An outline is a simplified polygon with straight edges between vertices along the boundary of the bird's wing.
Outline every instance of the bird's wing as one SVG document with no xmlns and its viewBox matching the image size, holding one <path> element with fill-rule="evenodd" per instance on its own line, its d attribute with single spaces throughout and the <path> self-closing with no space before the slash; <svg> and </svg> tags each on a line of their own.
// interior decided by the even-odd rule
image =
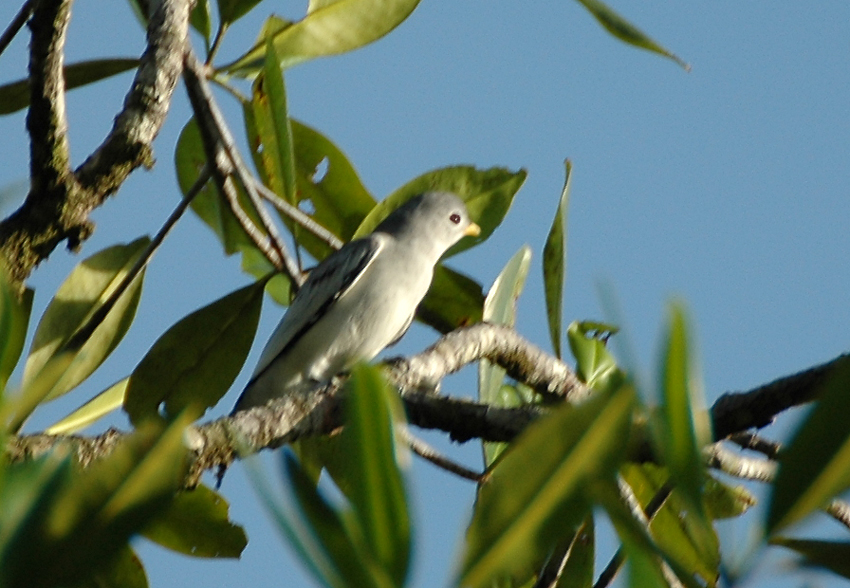
<svg viewBox="0 0 850 588">
<path fill-rule="evenodd" d="M 330 307 L 357 281 L 385 244 L 385 240 L 374 234 L 368 237 L 350 242 L 329 256 L 313 269 L 265 347 L 252 377 L 253 382 L 280 355 L 284 353 L 327 312 Z"/>
</svg>

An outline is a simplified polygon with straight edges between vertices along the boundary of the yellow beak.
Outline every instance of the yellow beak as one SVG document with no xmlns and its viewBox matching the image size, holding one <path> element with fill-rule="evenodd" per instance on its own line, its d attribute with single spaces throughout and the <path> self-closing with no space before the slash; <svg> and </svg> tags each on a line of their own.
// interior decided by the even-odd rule
<svg viewBox="0 0 850 588">
<path fill-rule="evenodd" d="M 470 236 L 474 237 L 478 236 L 481 232 L 481 228 L 475 222 L 471 222 L 464 232 L 464 236 Z"/>
</svg>

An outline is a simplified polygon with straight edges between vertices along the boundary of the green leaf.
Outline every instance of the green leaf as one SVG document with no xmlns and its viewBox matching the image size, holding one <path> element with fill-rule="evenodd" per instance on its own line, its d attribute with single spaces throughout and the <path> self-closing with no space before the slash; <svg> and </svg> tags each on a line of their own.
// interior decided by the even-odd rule
<svg viewBox="0 0 850 588">
<path fill-rule="evenodd" d="M 691 67 L 677 56 L 661 46 L 639 29 L 633 25 L 600 0 L 576 0 L 587 9 L 608 32 L 617 38 L 628 44 L 657 53 L 674 61 L 684 69 L 689 72 Z"/>
<path fill-rule="evenodd" d="M 588 515 L 573 537 L 568 556 L 555 588 L 590 588 L 593 584 L 595 553 L 595 538 L 594 521 L 592 515 Z"/>
<path fill-rule="evenodd" d="M 134 425 L 159 414 L 158 408 L 164 401 L 166 414 L 172 416 L 188 408 L 198 416 L 215 404 L 227 391 L 242 367 L 252 344 L 261 308 L 264 282 L 260 281 L 235 291 L 181 319 L 159 338 L 132 373 L 126 395 L 124 407 Z"/>
<path fill-rule="evenodd" d="M 484 296 L 481 285 L 471 278 L 443 265 L 436 265 L 430 288 L 424 299 L 417 309 L 416 318 L 422 322 L 442 333 L 447 333 L 459 327 L 481 322 L 483 310 Z"/>
<path fill-rule="evenodd" d="M 565 405 L 529 428 L 518 438 L 493 470 L 490 479 L 482 485 L 467 537 L 467 546 L 460 585 L 475 587 L 486 586 L 492 577 L 530 571 L 530 566 L 571 528 L 577 527 L 590 510 L 584 495 L 584 486 L 595 479 L 613 476 L 620 461 L 628 438 L 635 397 L 632 388 L 624 387 L 612 394 L 600 394 L 577 406 Z"/>
<path fill-rule="evenodd" d="M 4 427 L 3 432 L 18 433 L 26 420 L 43 401 L 56 384 L 64 375 L 77 356 L 74 352 L 61 350 L 52 356 L 35 377 L 25 386 L 21 390 L 19 394 L 8 402 L 0 406 L 0 422 Z"/>
<path fill-rule="evenodd" d="M 311 479 L 300 467 L 298 463 L 287 451 L 283 456 L 290 483 L 298 501 L 299 510 L 306 523 L 306 529 L 314 545 L 319 546 L 320 552 L 314 551 L 309 565 L 310 569 L 318 570 L 324 583 L 329 586 L 342 588 L 348 586 L 354 586 L 366 588 L 389 588 L 394 585 L 391 580 L 369 561 L 368 556 L 358 546 L 363 544 L 356 539 L 361 537 L 362 530 L 353 525 L 349 525 L 321 494 Z"/>
<path fill-rule="evenodd" d="M 713 520 L 738 517 L 746 512 L 758 502 L 755 496 L 742 485 L 732 486 L 722 483 L 709 475 L 706 482 L 704 493 L 705 504 L 708 516 Z"/>
<path fill-rule="evenodd" d="M 197 32 L 201 34 L 209 49 L 211 33 L 210 4 L 208 0 L 197 0 L 190 14 L 190 24 Z"/>
<path fill-rule="evenodd" d="M 717 579 L 720 556 L 716 537 L 710 539 L 708 545 L 700 545 L 703 537 L 698 527 L 700 523 L 698 515 L 692 512 L 687 502 L 678 490 L 674 490 L 652 520 L 650 526 L 653 538 L 663 552 L 681 567 L 701 576 L 707 585 L 714 585 Z M 621 470 L 621 474 L 632 490 L 642 507 L 646 507 L 669 480 L 669 470 L 653 464 L 646 464 L 625 464 Z"/>
<path fill-rule="evenodd" d="M 127 386 L 130 378 L 124 378 L 103 391 L 74 411 L 44 431 L 49 435 L 67 435 L 75 433 L 85 428 L 111 412 L 123 406 Z"/>
<path fill-rule="evenodd" d="M 618 328 L 607 324 L 589 321 L 573 321 L 567 329 L 567 337 L 571 351 L 577 362 L 576 370 L 580 379 L 596 390 L 602 390 L 617 387 L 623 383 L 625 376 L 619 368 L 615 359 L 608 349 L 606 344 L 609 337 L 618 332 Z"/>
<path fill-rule="evenodd" d="M 127 543 L 118 552 L 114 560 L 107 568 L 97 570 L 92 577 L 76 584 L 74 588 L 148 588 L 148 580 L 141 561 Z"/>
<path fill-rule="evenodd" d="M 148 539 L 173 551 L 194 557 L 215 558 L 238 558 L 247 544 L 247 537 L 241 526 L 235 524 L 228 519 L 229 506 L 222 496 L 206 486 L 200 485 L 193 489 L 179 492 L 172 500 L 168 507 L 143 529 L 141 534 Z"/>
<path fill-rule="evenodd" d="M 38 537 L 38 531 L 51 504 L 67 482 L 71 471 L 71 460 L 65 451 L 53 451 L 42 457 L 9 465 L 3 463 L 2 480 L 0 487 L 0 503 L 4 504 L 0 512 L 0 586 L 25 586 L 31 567 L 27 560 L 34 555 L 28 555 Z"/>
<path fill-rule="evenodd" d="M 253 247 L 253 243 L 247 236 L 213 182 L 207 182 L 194 198 L 190 206 L 202 221 L 209 226 L 222 242 L 226 254 L 230 255 L 240 250 L 241 247 Z M 206 165 L 206 158 L 200 133 L 196 120 L 192 117 L 181 131 L 175 151 L 175 167 L 179 186 L 184 197 L 195 182 Z"/>
<path fill-rule="evenodd" d="M 254 116 L 254 121 L 262 148 L 259 154 L 264 170 L 264 177 L 269 187 L 280 197 L 291 204 L 297 204 L 295 194 L 295 171 L 293 138 L 288 113 L 286 91 L 283 77 L 270 40 L 268 40 L 266 56 L 263 69 L 254 82 L 252 104 Z"/>
<path fill-rule="evenodd" d="M 101 80 L 134 68 L 139 65 L 139 60 L 134 58 L 115 58 L 86 61 L 64 66 L 65 85 L 66 91 Z M 30 103 L 29 79 L 25 79 L 0 86 L 0 115 L 10 114 L 28 107 Z"/>
<path fill-rule="evenodd" d="M 795 551 L 805 558 L 804 563 L 805 567 L 820 568 L 825 568 L 850 580 L 850 542 L 794 539 L 781 537 L 774 537 L 768 542 L 772 545 L 779 545 Z"/>
<path fill-rule="evenodd" d="M 565 160 L 566 171 L 564 184 L 555 216 L 544 246 L 542 262 L 545 299 L 550 336 L 556 356 L 561 359 L 561 335 L 563 295 L 565 276 L 567 241 L 566 235 L 567 215 L 571 182 L 571 173 L 572 165 L 570 160 Z"/>
<path fill-rule="evenodd" d="M 59 289 L 43 314 L 36 330 L 24 371 L 23 387 L 29 386 L 53 357 L 65 351 L 73 352 L 74 358 L 64 373 L 46 394 L 45 400 L 53 399 L 71 390 L 87 378 L 113 351 L 129 328 L 134 316 L 141 293 L 144 271 L 139 273 L 100 324 L 80 348 L 66 349 L 73 336 L 82 328 L 122 282 L 151 241 L 147 236 L 128 244 L 112 246 L 93 255 L 77 265 Z"/>
<path fill-rule="evenodd" d="M 770 534 L 801 520 L 813 511 L 826 505 L 830 499 L 850 487 L 850 430 L 847 426 L 847 412 L 850 408 L 850 360 L 842 360 L 833 369 L 820 393 L 816 397 L 820 399 L 797 431 L 793 439 L 779 455 L 780 466 L 769 502 L 767 517 L 767 530 Z"/>
<path fill-rule="evenodd" d="M 670 307 L 670 325 L 664 345 L 662 372 L 662 399 L 660 428 L 657 449 L 669 470 L 671 478 L 687 503 L 689 512 L 694 515 L 691 519 L 691 532 L 695 534 L 694 542 L 703 560 L 710 562 L 719 557 L 716 534 L 706 514 L 702 492 L 706 474 L 701 450 L 710 440 L 710 427 L 699 383 L 691 373 L 691 365 L 688 330 L 684 311 L 680 305 L 675 304 Z"/>
<path fill-rule="evenodd" d="M 629 588 L 667 588 L 671 585 L 665 580 L 658 556 L 642 543 L 625 540 L 623 546 L 628 562 Z"/>
<path fill-rule="evenodd" d="M 248 477 L 261 503 L 270 515 L 277 529 L 292 548 L 317 581 L 325 585 L 330 585 L 325 580 L 324 573 L 319 567 L 325 560 L 324 556 L 316 551 L 320 548 L 314 544 L 308 544 L 305 540 L 304 525 L 295 520 L 294 511 L 290 504 L 284 502 L 277 491 L 272 486 L 256 456 L 246 456 L 243 460 Z M 284 449 L 280 453 L 285 465 L 285 461 L 290 458 L 288 450 Z M 302 471 L 303 476 L 310 477 Z"/>
<path fill-rule="evenodd" d="M 331 4 L 323 3 L 322 7 L 312 11 L 303 19 L 280 31 L 274 38 L 274 46 L 284 68 L 318 57 L 344 53 L 366 45 L 384 36 L 405 20 L 417 5 L 419 0 L 340 0 Z M 256 74 L 262 65 L 266 48 L 264 43 L 257 44 L 247 54 L 221 69 L 233 75 L 248 77 Z"/>
<path fill-rule="evenodd" d="M 674 480 L 694 507 L 702 504 L 702 488 L 705 475 L 701 450 L 708 440 L 706 425 L 698 422 L 701 418 L 697 411 L 703 411 L 703 401 L 693 380 L 690 370 L 688 331 L 683 309 L 678 304 L 670 307 L 670 324 L 665 343 L 662 370 L 662 410 L 663 420 L 659 450 Z"/>
<path fill-rule="evenodd" d="M 262 0 L 218 0 L 218 10 L 220 19 L 223 26 L 226 26 L 234 22 L 246 14 L 258 4 Z"/>
<path fill-rule="evenodd" d="M 24 290 L 21 300 L 16 296 L 9 283 L 5 270 L 0 267 L 0 399 L 4 394 L 8 380 L 19 360 L 24 346 L 33 300 L 33 290 L 28 288 Z"/>
<path fill-rule="evenodd" d="M 481 227 L 481 234 L 476 238 L 468 237 L 463 239 L 444 256 L 445 259 L 487 239 L 502 221 L 527 175 L 525 171 L 511 172 L 503 168 L 492 168 L 485 170 L 479 170 L 470 166 L 454 166 L 428 172 L 412 180 L 396 190 L 374 208 L 363 221 L 355 233 L 355 238 L 371 233 L 389 214 L 410 198 L 429 190 L 447 191 L 456 194 L 466 203 L 471 219 Z"/>
<path fill-rule="evenodd" d="M 291 280 L 285 274 L 279 273 L 263 253 L 253 247 L 240 248 L 242 255 L 241 269 L 258 280 L 266 279 L 266 292 L 281 306 L 289 306 L 293 296 Z"/>
<path fill-rule="evenodd" d="M 531 248 L 525 244 L 508 262 L 497 277 L 486 298 L 484 303 L 482 320 L 495 324 L 513 326 L 516 321 L 516 303 L 524 287 L 532 255 Z M 479 376 L 478 397 L 480 402 L 492 406 L 499 406 L 500 393 L 506 372 L 504 368 L 483 359 L 479 363 Z M 504 443 L 491 443 L 483 442 L 485 466 L 489 466 L 508 445 Z"/>
<path fill-rule="evenodd" d="M 398 398 L 386 382 L 379 368 L 360 363 L 352 371 L 347 386 L 347 424 L 343 431 L 343 446 L 348 458 L 350 487 L 347 493 L 364 536 L 366 544 L 375 561 L 393 580 L 395 586 L 402 586 L 408 573 L 411 533 L 403 478 L 396 461 L 395 416 L 404 414 Z"/>
<path fill-rule="evenodd" d="M 255 246 L 235 217 L 229 205 L 221 195 L 213 182 L 207 182 L 194 198 L 190 206 L 203 222 L 210 227 L 220 240 L 227 256 L 238 252 L 242 254 L 242 269 L 258 280 L 278 271 Z M 190 119 L 181 132 L 175 152 L 175 165 L 180 188 L 184 197 L 195 182 L 206 163 L 206 159 L 199 130 L 195 119 Z M 276 301 L 283 305 L 288 305 L 290 300 L 290 286 L 288 278 L 282 274 L 277 274 L 267 282 L 267 289 Z M 259 149 L 259 138 L 253 122 L 254 116 L 249 104 L 242 107 L 249 133 L 249 141 Z M 241 188 L 237 187 L 238 201 L 244 213 L 259 227 L 256 212 Z"/>
<path fill-rule="evenodd" d="M 0 585 L 43 587 L 75 585 L 94 576 L 109 578 L 125 556 L 127 542 L 170 498 L 184 474 L 186 451 L 183 442 L 187 421 L 179 418 L 170 427 L 144 426 L 123 440 L 109 454 L 84 468 L 73 468 L 64 451 L 56 452 L 43 463 L 59 463 L 59 468 L 47 469 L 48 476 L 28 468 L 29 464 L 7 470 L 2 489 L 5 515 L 11 503 L 24 508 L 15 512 L 19 520 L 7 542 L 0 538 Z M 14 500 L 14 495 L 22 490 L 29 495 L 29 509 Z M 10 500 L 9 489 L 16 489 Z"/>
<path fill-rule="evenodd" d="M 352 239 L 357 228 L 375 205 L 375 200 L 366 189 L 345 154 L 327 138 L 312 128 L 293 120 L 292 125 L 297 181 L 297 192 L 299 203 L 309 199 L 313 209 L 312 218 L 321 225 L 345 242 Z M 331 252 L 331 248 L 305 231 L 298 235 L 298 241 L 314 258 L 321 260 Z"/>
<path fill-rule="evenodd" d="M 690 588 L 704 588 L 705 584 L 697 581 L 692 570 L 682 566 L 656 543 L 645 527 L 643 522 L 639 522 L 631 511 L 625 504 L 617 483 L 609 480 L 598 480 L 593 486 L 589 493 L 596 502 L 603 507 L 615 528 L 625 547 L 630 558 L 635 557 L 646 558 L 645 563 L 657 567 L 663 559 L 682 583 Z"/>
</svg>

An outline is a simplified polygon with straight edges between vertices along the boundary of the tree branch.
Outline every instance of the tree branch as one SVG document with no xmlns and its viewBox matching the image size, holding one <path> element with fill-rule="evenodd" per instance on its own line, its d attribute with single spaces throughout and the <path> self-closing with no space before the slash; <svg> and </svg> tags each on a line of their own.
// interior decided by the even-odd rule
<svg viewBox="0 0 850 588">
<path fill-rule="evenodd" d="M 65 87 L 62 69 L 65 33 L 70 17 L 70 0 L 36 2 L 29 22 L 32 33 L 30 68 L 31 103 L 26 122 L 31 144 L 30 191 L 23 205 L 0 224 L 0 253 L 13 281 L 19 289 L 37 264 L 49 256 L 59 243 L 66 240 L 70 249 L 76 249 L 94 230 L 88 215 L 117 189 L 131 172 L 141 165 L 152 166 L 152 142 L 165 119 L 180 72 L 188 28 L 189 0 L 162 0 L 153 3 L 148 32 L 148 46 L 142 57 L 135 80 L 110 133 L 102 144 L 75 172 L 71 172 L 64 98 Z"/>
<path fill-rule="evenodd" d="M 256 246 L 279 271 L 284 271 L 296 287 L 300 287 L 306 278 L 278 233 L 276 227 L 264 207 L 256 188 L 257 184 L 245 165 L 224 119 L 220 112 L 207 82 L 204 68 L 191 51 L 187 51 L 184 57 L 186 86 L 200 132 L 207 160 L 212 169 L 212 176 L 220 192 L 224 197 L 243 229 Z M 237 178 L 251 202 L 260 221 L 263 231 L 257 228 L 241 207 L 232 177 Z"/>
<path fill-rule="evenodd" d="M 845 353 L 829 362 L 807 369 L 790 376 L 786 376 L 747 392 L 728 392 L 719 397 L 711 409 L 715 440 L 721 440 L 733 433 L 744 431 L 751 428 L 761 428 L 771 424 L 775 416 L 788 409 L 812 401 L 824 383 L 826 378 L 840 362 L 847 361 L 850 357 Z"/>
<path fill-rule="evenodd" d="M 32 14 L 33 8 L 34 0 L 26 0 L 19 11 L 4 31 L 0 37 L 0 54 L 2 54 Z"/>
<path fill-rule="evenodd" d="M 385 364 L 388 381 L 398 388 L 411 425 L 445 431 L 453 440 L 461 442 L 475 438 L 487 441 L 511 441 L 533 421 L 549 411 L 545 405 L 534 404 L 515 408 L 502 408 L 441 395 L 437 391 L 441 379 L 468 364 L 485 358 L 505 368 L 512 377 L 527 384 L 550 397 L 577 403 L 591 394 L 566 364 L 544 352 L 507 327 L 483 323 L 456 330 L 441 338 L 436 344 L 415 356 L 390 360 Z M 189 487 L 196 483 L 204 471 L 226 467 L 241 454 L 251 454 L 267 448 L 275 448 L 303 437 L 325 434 L 342 425 L 343 376 L 303 394 L 285 396 L 266 406 L 257 407 L 192 428 L 188 436 L 193 465 L 186 483 Z M 42 454 L 57 443 L 71 443 L 82 463 L 87 463 L 109 451 L 120 432 L 111 431 L 95 437 L 54 437 L 43 435 L 11 437 L 7 440 L 6 453 L 13 462 Z M 749 415 L 747 398 L 761 405 L 766 390 L 774 389 L 769 385 L 737 396 L 737 403 Z M 791 376 L 778 381 L 807 381 L 816 387 L 822 379 Z M 753 421 L 740 420 L 742 431 L 754 426 Z M 802 373 L 824 370 L 834 361 Z M 815 397 L 815 389 L 795 397 Z"/>
</svg>

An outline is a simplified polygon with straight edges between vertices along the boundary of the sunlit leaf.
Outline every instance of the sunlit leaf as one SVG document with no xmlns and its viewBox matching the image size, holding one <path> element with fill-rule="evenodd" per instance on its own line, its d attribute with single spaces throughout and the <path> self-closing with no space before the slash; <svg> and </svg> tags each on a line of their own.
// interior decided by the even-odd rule
<svg viewBox="0 0 850 588">
<path fill-rule="evenodd" d="M 64 375 L 77 357 L 75 351 L 60 351 L 48 359 L 47 363 L 40 369 L 37 375 L 21 388 L 20 393 L 0 405 L 0 422 L 4 428 L 4 432 L 18 433 L 25 422 L 34 411 L 44 400 Z"/>
<path fill-rule="evenodd" d="M 530 427 L 503 456 L 486 483 L 481 485 L 477 504 L 467 536 L 467 544 L 460 585 L 473 587 L 486 586 L 491 578 L 526 570 L 555 542 L 580 524 L 590 509 L 583 492 L 585 484 L 598 478 L 613 476 L 620 461 L 629 435 L 635 393 L 627 386 L 611 395 L 600 394 L 576 407 L 567 405 Z"/>
<path fill-rule="evenodd" d="M 215 404 L 227 391 L 242 367 L 252 344 L 261 308 L 264 283 L 260 281 L 235 291 L 181 319 L 159 338 L 132 373 L 126 394 L 124 407 L 134 424 L 159 414 L 159 405 L 164 402 L 166 415 L 175 415 L 190 407 L 198 416 Z"/>
<path fill-rule="evenodd" d="M 264 176 L 269 187 L 280 197 L 291 204 L 295 204 L 295 170 L 293 138 L 288 113 L 285 83 L 270 40 L 267 44 L 271 51 L 267 53 L 261 73 L 256 79 L 252 87 L 252 101 L 254 120 L 262 147 L 259 155 L 265 172 Z"/>
<path fill-rule="evenodd" d="M 238 558 L 247 544 L 247 538 L 243 529 L 229 520 L 228 516 L 229 506 L 221 495 L 204 485 L 200 485 L 193 489 L 180 492 L 174 496 L 167 508 L 142 530 L 141 534 L 148 539 L 173 551 L 194 557 L 217 558 Z"/>
<path fill-rule="evenodd" d="M 312 218 L 325 228 L 345 242 L 351 240 L 359 225 L 375 205 L 375 201 L 363 185 L 354 168 L 344 153 L 326 137 L 314 129 L 293 120 L 292 128 L 297 176 L 297 193 L 299 202 L 309 201 Z M 331 248 L 305 231 L 299 234 L 299 242 L 314 258 L 321 260 L 331 252 Z"/>
<path fill-rule="evenodd" d="M 542 261 L 546 309 L 550 336 L 556 356 L 561 359 L 563 293 L 564 289 L 567 242 L 567 215 L 571 182 L 572 163 L 566 159 L 565 164 L 565 181 L 555 216 L 544 246 Z"/>
<path fill-rule="evenodd" d="M 367 545 L 376 562 L 393 580 L 396 586 L 403 585 L 408 572 L 411 532 L 403 479 L 396 460 L 395 419 L 403 414 L 398 398 L 388 386 L 378 367 L 361 364 L 353 369 L 347 385 L 347 422 L 342 434 L 344 450 L 348 458 L 350 487 L 347 493 Z"/>
<path fill-rule="evenodd" d="M 93 255 L 77 265 L 59 289 L 40 319 L 24 370 L 23 386 L 27 387 L 56 353 L 69 351 L 75 354 L 74 360 L 47 394 L 45 400 L 51 399 L 70 391 L 89 376 L 115 348 L 129 328 L 134 316 L 141 293 L 144 271 L 138 274 L 107 315 L 80 348 L 66 349 L 66 345 L 113 293 L 129 272 L 150 242 L 149 238 L 143 237 L 129 244 L 112 246 Z"/>
<path fill-rule="evenodd" d="M 633 543 L 625 540 L 623 547 L 628 563 L 628 587 L 633 588 L 669 588 L 670 584 L 665 580 L 660 563 L 660 559 L 652 550 L 648 549 L 641 543 Z"/>
<path fill-rule="evenodd" d="M 448 251 L 444 258 L 445 259 L 487 239 L 504 218 L 527 174 L 524 170 L 512 172 L 503 168 L 493 168 L 481 170 L 468 166 L 454 166 L 440 169 L 425 173 L 397 189 L 371 211 L 358 228 L 354 236 L 359 237 L 370 233 L 393 211 L 409 199 L 426 191 L 435 190 L 452 192 L 464 201 L 469 211 L 471 219 L 481 227 L 481 233 L 477 238 L 466 237 Z"/>
<path fill-rule="evenodd" d="M 579 378 L 589 386 L 597 390 L 607 389 L 619 386 L 624 380 L 624 375 L 618 366 L 616 360 L 608 349 L 606 344 L 609 337 L 619 331 L 616 327 L 602 323 L 587 321 L 573 321 L 567 329 L 568 342 L 572 353 L 576 360 L 576 370 Z"/>
<path fill-rule="evenodd" d="M 767 530 L 770 534 L 802 519 L 813 511 L 826 505 L 829 500 L 850 487 L 850 429 L 847 425 L 847 412 L 850 408 L 850 361 L 844 360 L 836 365 L 818 396 L 819 400 L 804 422 L 800 425 L 793 439 L 779 455 L 780 465 L 769 503 L 767 518 Z"/>
<path fill-rule="evenodd" d="M 525 244 L 508 262 L 497 277 L 485 300 L 482 320 L 495 324 L 514 326 L 516 321 L 516 303 L 524 287 L 532 255 L 531 248 Z M 478 393 L 479 401 L 490 406 L 500 406 L 500 391 L 506 373 L 505 369 L 484 359 L 479 362 L 479 380 Z M 485 466 L 489 466 L 507 445 L 505 443 L 483 443 Z"/>
<path fill-rule="evenodd" d="M 576 0 L 587 9 L 608 32 L 617 38 L 631 45 L 657 53 L 672 60 L 686 70 L 690 71 L 690 66 L 677 56 L 660 45 L 600 0 Z"/>
<path fill-rule="evenodd" d="M 124 59 L 117 58 L 86 61 L 64 66 L 65 88 L 68 90 L 95 82 L 137 67 L 139 63 L 139 59 L 131 58 Z M 25 79 L 0 86 L 0 115 L 6 115 L 28 107 L 30 102 L 29 80 Z"/>
<path fill-rule="evenodd" d="M 274 44 L 282 66 L 286 68 L 313 58 L 343 53 L 366 45 L 384 36 L 405 20 L 417 5 L 419 0 L 341 0 L 312 11 L 300 21 L 285 28 L 274 37 Z M 262 66 L 266 44 L 258 44 L 234 62 L 221 68 L 230 74 L 248 77 L 255 74 Z"/>
<path fill-rule="evenodd" d="M 803 566 L 811 568 L 825 568 L 850 580 L 850 542 L 796 539 L 781 537 L 774 537 L 769 540 L 771 545 L 779 545 L 795 551 L 804 557 Z"/>
<path fill-rule="evenodd" d="M 707 414 L 701 392 L 701 387 L 692 373 L 688 329 L 683 309 L 678 305 L 672 305 L 670 311 L 670 324 L 665 343 L 662 362 L 662 401 L 657 448 L 669 470 L 671 478 L 687 503 L 688 509 L 693 516 L 689 520 L 691 533 L 695 534 L 694 544 L 704 561 L 712 562 L 719 557 L 716 534 L 706 514 L 702 492 L 706 475 L 702 452 L 703 446 L 710 441 L 710 435 Z"/>
<path fill-rule="evenodd" d="M 126 389 L 130 378 L 124 378 L 111 386 L 44 431 L 49 435 L 65 435 L 75 433 L 85 428 L 123 405 Z"/>
</svg>

